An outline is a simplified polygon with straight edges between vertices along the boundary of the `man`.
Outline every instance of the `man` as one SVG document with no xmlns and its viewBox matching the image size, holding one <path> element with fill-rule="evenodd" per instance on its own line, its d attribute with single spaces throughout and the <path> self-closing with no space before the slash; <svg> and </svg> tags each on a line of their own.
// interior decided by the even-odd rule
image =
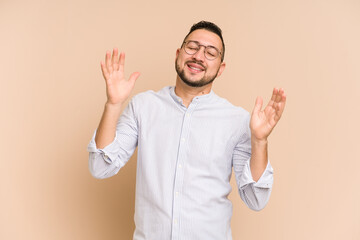
<svg viewBox="0 0 360 240">
<path fill-rule="evenodd" d="M 127 81 L 124 77 L 124 66 L 125 56 L 116 49 L 106 53 L 105 62 L 100 64 L 106 83 L 107 100 L 101 121 L 88 147 L 90 172 L 97 178 L 107 178 L 117 173 L 126 163 L 138 145 L 135 214 L 134 218 L 136 227 L 134 234 L 134 240 L 175 240 L 232 240 L 230 225 L 232 213 L 232 204 L 227 198 L 231 190 L 230 181 L 233 166 L 240 196 L 247 206 L 254 210 L 261 210 L 267 203 L 271 192 L 273 180 L 273 170 L 267 158 L 267 138 L 274 127 L 279 120 L 284 109 L 286 98 L 283 90 L 274 89 L 272 97 L 267 106 L 262 110 L 262 99 L 258 96 L 252 115 L 240 107 L 235 107 L 226 100 L 216 95 L 211 89 L 213 80 L 222 74 L 225 68 L 224 56 L 225 47 L 220 29 L 213 23 L 203 21 L 193 25 L 176 54 L 175 64 L 177 75 L 175 87 L 166 87 L 157 92 L 149 91 L 135 95 L 121 115 L 121 107 L 130 94 L 140 73 L 133 73 Z"/>
</svg>

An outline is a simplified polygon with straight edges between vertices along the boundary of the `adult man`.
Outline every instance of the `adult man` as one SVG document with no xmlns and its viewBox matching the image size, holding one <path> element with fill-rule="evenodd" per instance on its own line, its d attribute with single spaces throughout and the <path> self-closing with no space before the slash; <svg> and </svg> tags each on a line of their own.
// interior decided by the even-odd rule
<svg viewBox="0 0 360 240">
<path fill-rule="evenodd" d="M 274 89 L 272 97 L 266 108 L 262 111 L 262 99 L 258 97 L 250 121 L 250 115 L 244 109 L 234 106 L 224 99 L 216 95 L 211 89 L 213 80 L 225 70 L 224 55 L 225 47 L 220 30 L 215 24 L 203 21 L 194 25 L 177 51 L 175 63 L 177 74 L 175 87 L 166 87 L 157 92 L 149 91 L 135 95 L 121 115 L 120 108 L 130 94 L 139 73 L 133 73 L 128 80 L 124 80 L 124 53 L 118 54 L 118 50 L 114 49 L 112 55 L 107 51 L 105 62 L 101 66 L 107 89 L 107 100 L 102 118 L 88 149 L 90 153 L 89 164 L 91 173 L 98 178 L 109 177 L 117 173 L 128 160 L 138 145 L 138 158 L 136 187 L 135 220 L 136 228 L 134 234 L 134 240 L 146 239 L 163 240 L 173 239 L 192 240 L 232 240 L 230 225 L 232 205 L 227 197 L 231 190 L 230 182 L 231 172 L 233 166 L 240 196 L 250 209 L 261 210 L 266 204 L 270 195 L 273 181 L 272 168 L 267 158 L 267 138 L 282 114 L 286 98 L 283 90 Z"/>
</svg>

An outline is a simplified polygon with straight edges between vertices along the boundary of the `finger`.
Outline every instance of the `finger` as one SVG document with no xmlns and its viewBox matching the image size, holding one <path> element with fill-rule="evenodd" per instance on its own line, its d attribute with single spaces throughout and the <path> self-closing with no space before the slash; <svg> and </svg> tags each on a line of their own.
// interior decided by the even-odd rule
<svg viewBox="0 0 360 240">
<path fill-rule="evenodd" d="M 281 117 L 285 107 L 286 99 L 286 95 L 284 94 L 282 94 L 281 100 L 278 104 L 277 102 L 276 113 L 276 115 L 275 120 L 278 121 Z"/>
<path fill-rule="evenodd" d="M 255 105 L 253 110 L 253 114 L 258 114 L 261 110 L 263 104 L 263 100 L 262 97 L 258 96 L 256 99 Z"/>
<path fill-rule="evenodd" d="M 109 78 L 109 74 L 106 65 L 105 67 L 105 63 L 101 61 L 100 64 L 101 64 L 101 68 L 103 76 L 106 82 Z"/>
<path fill-rule="evenodd" d="M 110 75 L 113 71 L 111 59 L 111 54 L 108 50 L 106 53 L 105 60 L 105 64 Z"/>
<path fill-rule="evenodd" d="M 140 75 L 140 73 L 139 72 L 136 72 L 132 73 L 129 79 L 129 81 L 133 83 L 134 84 L 137 79 Z"/>
<path fill-rule="evenodd" d="M 119 60 L 118 59 L 118 49 L 116 48 L 113 49 L 112 62 L 113 68 L 116 72 L 118 69 L 118 64 Z"/>
<path fill-rule="evenodd" d="M 267 103 L 267 107 L 272 107 L 276 99 L 276 97 L 278 93 L 278 89 L 276 88 L 274 88 L 273 91 L 272 96 L 268 104 Z"/>
<path fill-rule="evenodd" d="M 281 103 L 277 103 L 276 105 L 276 109 L 274 117 L 275 123 L 276 123 L 280 120 L 282 113 L 281 111 L 282 105 Z"/>
<path fill-rule="evenodd" d="M 120 70 L 123 74 L 124 72 L 125 57 L 125 53 L 123 52 L 120 53 L 119 66 L 119 72 Z"/>
<path fill-rule="evenodd" d="M 277 95 L 276 94 L 275 102 L 280 102 L 282 98 L 283 93 L 284 95 L 284 90 L 281 88 L 280 88 Z"/>
</svg>

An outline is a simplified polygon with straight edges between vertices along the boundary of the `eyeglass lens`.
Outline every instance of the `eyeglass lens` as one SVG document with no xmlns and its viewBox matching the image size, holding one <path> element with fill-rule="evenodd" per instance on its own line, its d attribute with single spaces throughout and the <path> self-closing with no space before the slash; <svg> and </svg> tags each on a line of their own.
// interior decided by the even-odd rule
<svg viewBox="0 0 360 240">
<path fill-rule="evenodd" d="M 198 42 L 194 41 L 188 41 L 185 46 L 185 50 L 188 54 L 192 55 L 199 51 L 200 47 L 204 45 L 200 45 Z M 210 60 L 212 60 L 218 57 L 219 53 L 217 49 L 215 47 L 211 46 L 206 46 L 205 49 L 205 57 Z"/>
</svg>

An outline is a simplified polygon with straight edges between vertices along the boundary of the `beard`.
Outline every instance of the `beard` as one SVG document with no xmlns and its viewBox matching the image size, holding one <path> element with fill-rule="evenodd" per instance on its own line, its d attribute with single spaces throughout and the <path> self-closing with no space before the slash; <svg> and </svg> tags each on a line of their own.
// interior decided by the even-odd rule
<svg viewBox="0 0 360 240">
<path fill-rule="evenodd" d="M 214 75 L 208 76 L 204 75 L 201 79 L 196 81 L 191 81 L 185 74 L 185 70 L 184 72 L 185 67 L 182 70 L 181 69 L 179 64 L 178 63 L 178 59 L 176 59 L 175 64 L 176 71 L 181 80 L 187 85 L 191 87 L 197 87 L 195 88 L 202 87 L 211 83 L 214 81 L 217 75 L 220 68 L 220 66 Z M 187 63 L 191 62 L 195 63 L 200 64 L 195 61 L 189 61 L 185 63 L 185 65 L 186 67 Z M 206 74 L 206 69 L 205 68 L 205 72 Z"/>
</svg>

